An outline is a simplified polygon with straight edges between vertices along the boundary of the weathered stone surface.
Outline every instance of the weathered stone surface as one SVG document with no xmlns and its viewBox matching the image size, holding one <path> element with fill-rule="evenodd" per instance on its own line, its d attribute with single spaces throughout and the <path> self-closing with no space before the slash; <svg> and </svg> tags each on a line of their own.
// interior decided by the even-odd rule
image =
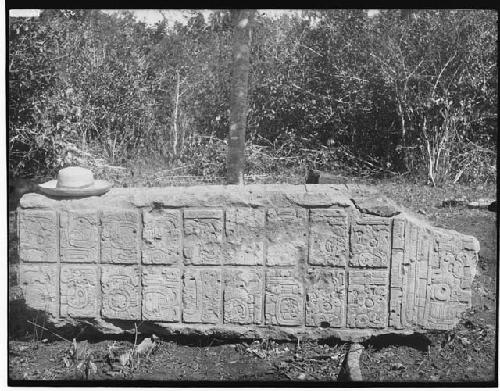
<svg viewBox="0 0 500 391">
<path fill-rule="evenodd" d="M 346 271 L 343 269 L 325 270 L 319 269 L 310 269 L 306 277 L 307 284 L 306 293 L 306 326 L 335 327 L 345 327 L 346 323 Z"/>
<path fill-rule="evenodd" d="M 225 232 L 226 234 L 226 248 L 224 256 L 224 264 L 229 265 L 263 265 L 264 261 L 265 215 L 265 210 L 246 208 L 239 208 L 235 209 L 227 209 L 226 214 Z"/>
<path fill-rule="evenodd" d="M 222 259 L 223 210 L 214 210 L 210 209 L 189 209 L 184 212 L 184 254 L 186 264 L 201 265 L 221 265 Z"/>
<path fill-rule="evenodd" d="M 166 267 L 162 266 L 144 266 L 142 269 L 142 319 L 169 322 L 179 322 L 181 319 L 181 270 L 177 268 Z"/>
<path fill-rule="evenodd" d="M 347 321 L 348 327 L 365 328 L 385 328 L 387 325 L 388 291 L 387 287 L 389 274 L 387 270 L 374 270 L 366 269 L 358 270 L 350 269 L 348 277 L 348 288 Z"/>
<path fill-rule="evenodd" d="M 268 269 L 266 276 L 266 291 L 265 320 L 266 324 L 284 326 L 298 326 L 303 324 L 304 320 L 304 315 L 303 310 L 304 306 L 303 299 L 304 298 L 302 285 L 299 280 L 295 270 L 287 269 Z"/>
<path fill-rule="evenodd" d="M 139 215 L 136 210 L 113 210 L 104 210 L 101 218 L 102 224 L 101 249 L 101 259 L 102 263 L 119 263 L 138 264 L 140 257 L 140 252 L 139 248 L 140 238 L 140 224 Z"/>
<path fill-rule="evenodd" d="M 356 197 L 352 199 L 356 207 L 360 212 L 383 217 L 391 217 L 399 214 L 403 209 L 393 202 L 393 201 L 381 196 L 372 196 L 366 197 Z"/>
<path fill-rule="evenodd" d="M 389 267 L 390 259 L 390 228 L 391 220 L 382 218 L 372 217 L 364 217 L 352 223 L 351 238 L 351 257 L 349 261 L 349 266 L 364 267 Z"/>
<path fill-rule="evenodd" d="M 268 244 L 266 266 L 292 266 L 297 264 L 306 258 L 307 240 L 307 211 L 304 209 L 298 209 L 285 208 L 281 209 L 269 209 L 267 212 L 267 234 Z"/>
<path fill-rule="evenodd" d="M 346 211 L 342 209 L 315 209 L 310 212 L 309 264 L 311 265 L 332 266 L 346 266 L 349 254 L 349 242 L 348 221 Z"/>
<path fill-rule="evenodd" d="M 180 210 L 157 209 L 143 211 L 143 219 L 144 227 L 142 233 L 143 242 L 142 257 L 143 264 L 161 264 L 172 265 L 182 263 L 182 216 Z"/>
<path fill-rule="evenodd" d="M 59 314 L 58 286 L 57 265 L 51 265 L 35 264 L 23 263 L 20 268 L 20 280 L 23 293 L 27 306 L 34 309 L 41 310 L 56 316 Z"/>
<path fill-rule="evenodd" d="M 231 324 L 261 324 L 263 317 L 263 288 L 264 276 L 261 270 L 245 269 L 224 270 L 224 323 Z"/>
<path fill-rule="evenodd" d="M 106 318 L 117 319 L 137 320 L 141 318 L 141 307 L 140 276 L 138 266 L 129 266 L 103 265 L 101 281 L 102 285 L 102 316 Z"/>
<path fill-rule="evenodd" d="M 184 275 L 183 306 L 183 321 L 189 323 L 218 323 L 222 317 L 221 304 L 222 295 L 221 278 L 221 274 L 220 270 L 213 268 L 196 268 L 192 269 L 186 269 Z"/>
<path fill-rule="evenodd" d="M 94 263 L 98 262 L 99 241 L 98 236 L 99 235 L 98 228 L 98 212 L 90 210 L 79 210 L 77 211 L 62 211 L 60 215 L 60 254 L 62 262 Z"/>
<path fill-rule="evenodd" d="M 97 266 L 83 265 L 61 265 L 60 285 L 61 299 L 61 316 L 65 316 L 91 318 L 98 316 L 100 308 L 100 300 L 99 296 L 100 286 Z"/>
<path fill-rule="evenodd" d="M 19 215 L 19 252 L 20 260 L 26 262 L 57 262 L 58 251 L 57 244 L 57 216 L 55 211 L 49 210 L 20 210 Z"/>
<path fill-rule="evenodd" d="M 75 199 L 60 199 L 31 194 L 22 198 L 19 216 L 20 258 L 20 278 L 23 294 L 29 307 L 47 312 L 55 323 L 77 322 L 80 317 L 106 332 L 134 332 L 134 323 L 142 321 L 156 333 L 217 335 L 229 337 L 295 339 L 335 337 L 360 342 L 373 335 L 453 328 L 460 316 L 471 304 L 471 286 L 477 263 L 479 244 L 475 238 L 435 227 L 401 208 L 396 215 L 390 204 L 385 208 L 383 199 L 368 187 L 353 185 L 253 185 L 249 186 L 212 186 L 165 189 L 113 189 L 104 196 Z"/>
</svg>

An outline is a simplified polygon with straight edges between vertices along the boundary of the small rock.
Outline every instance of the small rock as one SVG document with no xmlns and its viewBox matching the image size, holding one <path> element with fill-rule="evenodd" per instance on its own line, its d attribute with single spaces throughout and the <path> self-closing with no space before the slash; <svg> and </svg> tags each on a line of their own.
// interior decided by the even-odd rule
<svg viewBox="0 0 500 391">
<path fill-rule="evenodd" d="M 302 373 L 298 375 L 297 378 L 297 379 L 302 381 L 306 379 L 306 374 L 304 373 Z"/>
</svg>

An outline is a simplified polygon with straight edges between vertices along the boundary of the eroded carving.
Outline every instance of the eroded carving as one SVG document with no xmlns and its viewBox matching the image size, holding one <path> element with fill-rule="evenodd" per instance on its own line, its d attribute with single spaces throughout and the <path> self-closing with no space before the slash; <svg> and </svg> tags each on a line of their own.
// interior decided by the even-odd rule
<svg viewBox="0 0 500 391">
<path fill-rule="evenodd" d="M 184 212 L 184 253 L 186 264 L 201 265 L 217 265 L 221 264 L 222 258 L 222 238 L 223 210 L 199 209 L 187 209 Z"/>
<path fill-rule="evenodd" d="M 264 256 L 264 240 L 263 238 L 265 226 L 265 211 L 258 209 L 244 208 L 226 209 L 226 247 L 224 263 L 230 265 L 262 265 Z"/>
<path fill-rule="evenodd" d="M 137 211 L 133 210 L 105 210 L 102 217 L 101 258 L 102 263 L 138 263 L 140 255 L 139 248 L 140 239 L 139 236 L 140 232 L 139 215 Z"/>
<path fill-rule="evenodd" d="M 61 297 L 61 316 L 84 317 L 94 317 L 98 315 L 99 304 L 98 295 L 98 271 L 96 266 L 80 265 L 61 265 L 60 287 Z"/>
<path fill-rule="evenodd" d="M 346 291 L 346 271 L 338 269 L 334 270 L 328 270 L 312 269 L 308 271 L 306 279 L 307 283 L 306 294 L 306 326 L 335 327 L 345 327 Z"/>
<path fill-rule="evenodd" d="M 355 270 L 351 269 L 348 273 L 348 299 L 347 322 L 348 327 L 361 328 L 383 328 L 387 326 L 388 290 L 388 270 L 369 270 L 371 269 Z"/>
<path fill-rule="evenodd" d="M 348 222 L 346 212 L 341 209 L 319 209 L 310 211 L 310 220 L 311 218 L 309 245 L 309 262 L 311 265 L 332 266 L 346 266 L 348 257 Z"/>
<path fill-rule="evenodd" d="M 224 274 L 224 323 L 247 324 L 260 324 L 262 320 L 263 290 L 263 272 L 255 270 L 226 270 Z"/>
<path fill-rule="evenodd" d="M 307 211 L 303 209 L 282 208 L 284 209 L 269 209 L 267 212 L 267 232 L 268 244 L 266 265 L 270 266 L 292 266 L 305 259 L 306 255 L 307 229 Z"/>
<path fill-rule="evenodd" d="M 139 269 L 137 266 L 119 266 L 103 265 L 101 281 L 102 285 L 102 316 L 107 318 L 116 319 L 139 320 L 141 316 L 140 282 Z"/>
<path fill-rule="evenodd" d="M 391 220 L 382 218 L 370 217 L 365 217 L 357 221 L 352 225 L 351 240 L 351 257 L 349 261 L 349 266 L 364 267 L 389 267 L 390 257 L 390 226 Z"/>
<path fill-rule="evenodd" d="M 78 211 L 62 211 L 60 215 L 60 238 L 61 262 L 71 262 L 94 263 L 98 262 L 98 216 L 96 211 L 86 211 L 80 210 Z"/>
<path fill-rule="evenodd" d="M 221 318 L 221 278 L 220 271 L 216 269 L 186 269 L 184 275 L 183 304 L 183 321 L 190 323 L 218 323 Z"/>
<path fill-rule="evenodd" d="M 179 269 L 159 266 L 144 266 L 142 270 L 142 316 L 144 320 L 152 320 L 170 322 L 179 322 L 181 317 L 181 311 L 180 307 L 181 301 L 181 273 Z"/>
<path fill-rule="evenodd" d="M 20 280 L 24 298 L 28 307 L 44 311 L 57 316 L 59 313 L 58 284 L 57 265 L 27 264 L 20 264 Z"/>
<path fill-rule="evenodd" d="M 297 277 L 297 272 L 293 270 L 276 269 L 278 270 L 267 270 L 266 277 L 265 318 L 266 324 L 286 326 L 298 326 L 303 324 L 304 320 L 303 288 Z"/>
<path fill-rule="evenodd" d="M 144 264 L 165 264 L 170 265 L 177 264 L 181 259 L 181 238 L 182 224 L 181 211 L 177 210 L 157 209 L 150 211 L 144 211 L 143 216 L 144 227 L 143 228 L 143 241 L 142 260 Z"/>
<path fill-rule="evenodd" d="M 21 210 L 19 213 L 19 252 L 20 260 L 26 262 L 57 262 L 57 216 L 55 211 L 49 210 Z"/>
</svg>

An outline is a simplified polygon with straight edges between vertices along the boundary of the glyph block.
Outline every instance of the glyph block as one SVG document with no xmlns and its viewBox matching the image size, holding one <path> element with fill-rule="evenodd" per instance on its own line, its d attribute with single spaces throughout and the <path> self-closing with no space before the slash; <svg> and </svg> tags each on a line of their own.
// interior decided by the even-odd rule
<svg viewBox="0 0 500 391">
<path fill-rule="evenodd" d="M 142 318 L 145 320 L 150 320 L 168 322 L 179 322 L 181 318 L 181 270 L 174 268 L 159 266 L 144 266 L 142 269 Z"/>
<path fill-rule="evenodd" d="M 160 264 L 171 265 L 178 264 L 182 259 L 182 218 L 180 210 L 154 209 L 151 211 L 143 211 L 143 218 L 144 225 L 142 235 L 143 239 L 142 262 L 145 264 Z"/>
<path fill-rule="evenodd" d="M 78 210 L 76 211 L 62 211 L 60 214 L 60 254 L 62 262 L 94 263 L 98 262 L 99 253 L 98 242 L 98 225 L 99 221 L 97 212 L 89 210 Z"/>
<path fill-rule="evenodd" d="M 319 269 L 310 269 L 306 276 L 306 326 L 336 327 L 345 327 L 346 321 L 346 271 L 342 269 L 327 270 Z"/>
<path fill-rule="evenodd" d="M 374 270 L 366 269 L 360 270 L 350 269 L 348 272 L 348 297 L 347 326 L 357 328 L 383 328 L 387 326 L 388 306 L 388 270 Z"/>
<path fill-rule="evenodd" d="M 51 314 L 57 316 L 59 315 L 58 280 L 57 265 L 27 264 L 20 264 L 20 283 L 27 307 L 43 311 Z"/>
<path fill-rule="evenodd" d="M 349 261 L 349 266 L 362 267 L 389 267 L 391 250 L 391 240 L 390 236 L 391 228 L 391 220 L 377 217 L 364 217 L 353 224 L 351 228 L 351 257 Z"/>
<path fill-rule="evenodd" d="M 265 319 L 267 325 L 293 326 L 298 326 L 303 324 L 304 320 L 304 312 L 303 289 L 302 285 L 299 281 L 296 270 L 271 269 L 266 271 Z"/>
<path fill-rule="evenodd" d="M 57 246 L 58 231 L 57 228 L 57 216 L 55 211 L 51 210 L 21 210 L 19 213 L 19 252 L 20 260 L 26 262 L 57 262 L 58 251 Z"/>
<path fill-rule="evenodd" d="M 139 263 L 140 253 L 140 221 L 138 212 L 135 210 L 105 210 L 101 218 L 102 224 L 101 249 L 101 263 L 112 263 L 135 264 Z"/>
<path fill-rule="evenodd" d="M 316 209 L 310 211 L 310 227 L 309 250 L 309 264 L 313 265 L 328 266 L 346 266 L 349 253 L 348 219 L 345 210 L 341 209 Z"/>
<path fill-rule="evenodd" d="M 224 271 L 224 323 L 243 324 L 259 324 L 262 322 L 263 304 L 263 272 L 258 270 L 236 269 L 232 269 Z"/>
<path fill-rule="evenodd" d="M 83 265 L 62 265 L 60 278 L 61 306 L 61 316 L 81 317 L 88 318 L 93 318 L 97 316 L 100 308 L 99 291 L 99 279 L 97 266 Z"/>
<path fill-rule="evenodd" d="M 301 261 L 305 260 L 306 256 L 307 242 L 307 211 L 304 209 L 280 208 L 282 209 L 269 209 L 267 212 L 267 230 L 266 228 L 268 243 L 267 254 L 267 258 L 266 262 L 267 266 L 292 266 L 296 265 Z"/>
<path fill-rule="evenodd" d="M 264 246 L 265 214 L 264 210 L 248 208 L 236 208 L 226 210 L 226 223 L 225 227 L 226 235 L 226 247 L 224 263 L 228 265 L 263 265 L 264 259 Z"/>
<path fill-rule="evenodd" d="M 184 278 L 183 301 L 183 321 L 189 323 L 218 323 L 221 319 L 222 294 L 221 283 L 221 274 L 219 270 L 211 268 L 201 269 L 190 269 L 185 269 Z"/>
<path fill-rule="evenodd" d="M 141 319 L 141 302 L 140 281 L 139 268 L 135 266 L 102 265 L 102 275 L 101 279 L 102 289 L 102 316 L 106 318 L 114 319 L 137 320 Z"/>
<path fill-rule="evenodd" d="M 184 211 L 184 254 L 186 265 L 220 265 L 223 257 L 222 250 L 222 242 L 223 210 L 201 209 L 188 209 Z"/>
</svg>

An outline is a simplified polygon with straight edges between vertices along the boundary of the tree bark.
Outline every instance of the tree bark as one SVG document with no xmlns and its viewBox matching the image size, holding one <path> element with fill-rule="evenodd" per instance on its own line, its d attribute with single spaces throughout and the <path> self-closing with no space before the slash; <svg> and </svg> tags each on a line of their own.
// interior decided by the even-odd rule
<svg viewBox="0 0 500 391">
<path fill-rule="evenodd" d="M 233 23 L 233 69 L 231 81 L 230 116 L 230 124 L 228 145 L 227 166 L 227 180 L 229 184 L 242 184 L 245 161 L 244 151 L 245 145 L 245 138 L 248 108 L 248 77 L 250 65 L 250 56 L 251 28 L 253 20 L 255 14 L 255 10 L 231 10 L 231 16 Z"/>
<path fill-rule="evenodd" d="M 173 158 L 177 158 L 178 131 L 178 113 L 179 109 L 180 87 L 180 72 L 178 69 L 176 72 L 176 91 L 174 99 L 174 107 L 173 116 L 172 131 L 171 138 Z"/>
</svg>

